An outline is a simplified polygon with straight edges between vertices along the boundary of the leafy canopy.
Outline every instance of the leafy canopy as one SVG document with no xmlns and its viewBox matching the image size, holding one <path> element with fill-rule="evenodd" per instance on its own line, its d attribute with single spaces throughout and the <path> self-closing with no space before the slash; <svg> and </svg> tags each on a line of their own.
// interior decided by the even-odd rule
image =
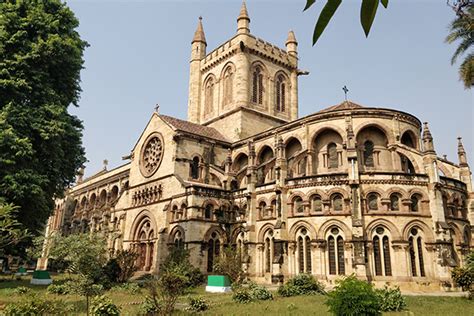
<svg viewBox="0 0 474 316">
<path fill-rule="evenodd" d="M 80 89 L 80 72 L 83 67 L 83 51 L 88 44 L 81 39 L 77 31 L 78 21 L 71 10 L 59 0 L 46 0 L 42 1 L 28 0 L 17 1 L 7 0 L 0 2 L 0 196 L 19 207 L 18 220 L 33 233 L 39 233 L 53 209 L 53 197 L 62 195 L 63 191 L 74 179 L 76 171 L 85 162 L 84 151 L 81 140 L 83 127 L 81 120 L 67 112 L 68 106 L 78 104 Z"/>
<path fill-rule="evenodd" d="M 360 21 L 366 37 L 368 36 L 376 14 L 378 8 L 379 2 L 386 8 L 388 7 L 389 0 L 362 0 L 361 6 L 360 17 Z M 328 0 L 322 10 L 316 23 L 313 35 L 313 46 L 317 42 L 320 37 L 342 2 L 342 0 Z M 316 0 L 307 0 L 306 5 L 303 11 L 305 11 L 315 4 Z"/>
<path fill-rule="evenodd" d="M 3 252 L 6 247 L 15 245 L 30 236 L 27 230 L 22 228 L 22 226 L 16 219 L 16 214 L 19 209 L 11 204 L 7 204 L 0 199 L 0 255 L 3 255 Z"/>
</svg>

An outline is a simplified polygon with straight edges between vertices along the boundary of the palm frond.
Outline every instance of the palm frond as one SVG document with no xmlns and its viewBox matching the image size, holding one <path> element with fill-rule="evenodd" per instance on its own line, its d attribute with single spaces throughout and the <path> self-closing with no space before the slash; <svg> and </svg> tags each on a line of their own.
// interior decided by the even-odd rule
<svg viewBox="0 0 474 316">
<path fill-rule="evenodd" d="M 463 81 L 465 88 L 468 89 L 472 88 L 473 85 L 474 87 L 474 53 L 470 53 L 465 59 L 461 65 L 460 64 L 459 72 L 460 80 Z"/>
</svg>

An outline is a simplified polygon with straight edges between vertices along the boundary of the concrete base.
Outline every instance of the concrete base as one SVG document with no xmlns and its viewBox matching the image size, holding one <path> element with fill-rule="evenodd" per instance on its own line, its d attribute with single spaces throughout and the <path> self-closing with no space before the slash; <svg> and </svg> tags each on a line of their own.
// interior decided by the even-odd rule
<svg viewBox="0 0 474 316">
<path fill-rule="evenodd" d="M 227 287 L 211 286 L 206 286 L 206 292 L 215 293 L 223 293 L 232 292 L 231 287 Z"/>
<path fill-rule="evenodd" d="M 53 280 L 51 279 L 36 279 L 32 278 L 30 282 L 30 284 L 35 285 L 47 285 L 52 284 Z"/>
</svg>

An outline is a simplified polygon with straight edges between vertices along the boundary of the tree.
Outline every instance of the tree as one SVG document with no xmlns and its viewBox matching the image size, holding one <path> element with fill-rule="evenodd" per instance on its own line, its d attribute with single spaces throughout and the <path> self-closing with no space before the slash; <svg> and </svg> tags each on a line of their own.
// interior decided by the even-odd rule
<svg viewBox="0 0 474 316">
<path fill-rule="evenodd" d="M 457 267 L 452 270 L 452 277 L 455 284 L 461 287 L 464 291 L 468 291 L 470 299 L 474 298 L 474 251 L 471 251 L 466 259 L 466 264 L 462 267 Z"/>
<path fill-rule="evenodd" d="M 27 230 L 22 228 L 22 226 L 16 219 L 16 215 L 18 208 L 11 204 L 6 204 L 4 201 L 0 200 L 0 255 L 2 255 L 6 247 L 13 246 L 17 244 L 30 236 Z"/>
<path fill-rule="evenodd" d="M 388 7 L 389 0 L 360 0 L 363 2 L 361 4 L 360 19 L 362 27 L 366 36 L 368 36 L 376 14 L 378 8 L 379 2 L 386 8 Z M 316 23 L 313 35 L 313 46 L 318 41 L 324 30 L 342 2 L 342 0 L 327 0 L 327 2 L 323 8 Z M 306 5 L 303 11 L 305 11 L 311 7 L 317 0 L 307 0 Z"/>
<path fill-rule="evenodd" d="M 229 246 L 224 248 L 223 254 L 217 258 L 213 268 L 214 272 L 224 275 L 228 276 L 232 283 L 239 284 L 244 280 L 245 274 L 242 268 L 242 255 L 240 251 Z"/>
<path fill-rule="evenodd" d="M 17 218 L 32 233 L 39 234 L 54 206 L 53 198 L 62 195 L 64 190 L 74 179 L 77 169 L 85 163 L 84 151 L 81 140 L 83 125 L 78 118 L 68 113 L 67 109 L 71 104 L 77 106 L 80 92 L 80 71 L 83 67 L 83 52 L 88 43 L 81 39 L 76 30 L 78 22 L 71 10 L 59 0 L 46 0 L 42 1 L 28 0 L 5 0 L 0 3 L 0 196 L 19 207 Z"/>
<path fill-rule="evenodd" d="M 96 234 L 75 234 L 67 236 L 54 235 L 48 239 L 49 255 L 50 259 L 63 260 L 69 272 L 75 273 L 77 277 L 74 281 L 68 282 L 74 292 L 86 298 L 87 311 L 89 311 L 89 303 L 90 297 L 100 294 L 103 290 L 103 284 L 108 282 L 104 273 L 103 268 L 107 260 L 106 241 L 103 236 Z"/>
<path fill-rule="evenodd" d="M 459 67 L 459 73 L 460 81 L 463 82 L 466 89 L 470 89 L 474 84 L 474 52 L 470 51 L 474 43 L 474 4 L 469 1 L 463 9 L 456 10 L 458 16 L 450 23 L 450 32 L 445 41 L 450 44 L 459 41 L 459 44 L 451 59 L 451 64 L 455 64 L 458 58 L 467 52 L 469 52 Z"/>
</svg>

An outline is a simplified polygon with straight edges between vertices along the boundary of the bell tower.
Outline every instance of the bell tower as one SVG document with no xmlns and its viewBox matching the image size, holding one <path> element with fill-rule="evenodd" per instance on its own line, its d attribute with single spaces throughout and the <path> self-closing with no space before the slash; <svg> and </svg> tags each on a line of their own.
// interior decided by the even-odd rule
<svg viewBox="0 0 474 316">
<path fill-rule="evenodd" d="M 296 119 L 298 115 L 298 72 L 297 41 L 293 31 L 289 31 L 286 42 L 286 49 L 280 48 L 261 39 L 256 37 L 250 33 L 250 19 L 245 1 L 243 2 L 237 20 L 237 32 L 233 37 L 209 53 L 206 53 L 206 42 L 201 19 L 199 21 L 192 43 L 190 69 L 188 118 L 191 122 L 213 127 L 234 141 L 249 137 L 268 129 Z"/>
</svg>

